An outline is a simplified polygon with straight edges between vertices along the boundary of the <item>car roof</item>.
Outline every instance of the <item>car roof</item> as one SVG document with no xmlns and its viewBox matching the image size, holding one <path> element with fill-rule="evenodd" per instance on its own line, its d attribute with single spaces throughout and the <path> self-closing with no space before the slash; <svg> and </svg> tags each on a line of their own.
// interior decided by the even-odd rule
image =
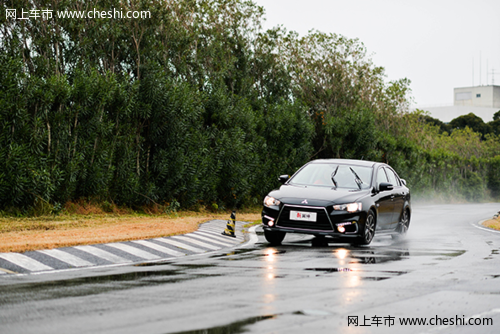
<svg viewBox="0 0 500 334">
<path fill-rule="evenodd" d="M 364 160 L 346 159 L 317 159 L 312 161 L 309 163 L 318 164 L 325 163 L 340 164 L 355 165 L 368 167 L 372 167 L 377 164 L 384 164 L 382 163 Z"/>
</svg>

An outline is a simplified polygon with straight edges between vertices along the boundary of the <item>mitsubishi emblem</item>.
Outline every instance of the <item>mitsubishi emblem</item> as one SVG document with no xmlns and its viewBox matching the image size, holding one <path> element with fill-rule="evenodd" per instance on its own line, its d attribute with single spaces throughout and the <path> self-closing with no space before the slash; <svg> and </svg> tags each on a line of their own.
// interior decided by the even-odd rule
<svg viewBox="0 0 500 334">
<path fill-rule="evenodd" d="M 305 199 L 300 203 L 303 204 L 308 204 L 308 203 L 307 199 Z"/>
</svg>

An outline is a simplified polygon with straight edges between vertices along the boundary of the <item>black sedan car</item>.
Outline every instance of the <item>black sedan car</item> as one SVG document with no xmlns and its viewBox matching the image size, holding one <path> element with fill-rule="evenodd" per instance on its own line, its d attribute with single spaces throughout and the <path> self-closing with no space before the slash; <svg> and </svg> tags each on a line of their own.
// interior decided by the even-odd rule
<svg viewBox="0 0 500 334">
<path fill-rule="evenodd" d="M 337 159 L 313 160 L 298 170 L 292 177 L 284 174 L 278 178 L 283 185 L 279 189 L 271 191 L 265 198 L 262 219 L 265 237 L 272 244 L 280 244 L 287 233 L 299 233 L 315 235 L 319 238 L 331 237 L 359 245 L 369 245 L 375 234 L 388 233 L 396 239 L 406 235 L 410 222 L 411 213 L 410 192 L 404 179 L 400 179 L 396 172 L 387 164 L 369 161 Z"/>
</svg>

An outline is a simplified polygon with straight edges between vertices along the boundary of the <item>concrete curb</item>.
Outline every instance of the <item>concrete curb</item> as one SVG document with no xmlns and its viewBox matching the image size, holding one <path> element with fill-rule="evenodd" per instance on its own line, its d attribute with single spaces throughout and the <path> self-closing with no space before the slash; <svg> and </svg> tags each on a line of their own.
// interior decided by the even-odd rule
<svg viewBox="0 0 500 334">
<path fill-rule="evenodd" d="M 91 245 L 84 247 L 80 246 L 59 248 L 49 256 L 46 251 L 42 250 L 20 253 L 0 253 L 0 277 L 22 276 L 74 271 L 92 268 L 108 268 L 122 266 L 135 266 L 166 263 L 182 258 L 203 256 L 213 254 L 228 249 L 247 247 L 255 243 L 258 239 L 255 233 L 257 225 L 247 229 L 242 226 L 247 222 L 236 222 L 236 238 L 222 236 L 226 222 L 225 220 L 213 220 L 200 224 L 195 232 L 169 237 Z M 87 263 L 79 266 L 70 263 L 72 259 Z M 95 252 L 86 254 L 84 250 L 90 250 Z M 65 255 L 66 257 L 57 257 L 57 254 Z M 107 259 L 100 256 L 110 255 Z"/>
</svg>

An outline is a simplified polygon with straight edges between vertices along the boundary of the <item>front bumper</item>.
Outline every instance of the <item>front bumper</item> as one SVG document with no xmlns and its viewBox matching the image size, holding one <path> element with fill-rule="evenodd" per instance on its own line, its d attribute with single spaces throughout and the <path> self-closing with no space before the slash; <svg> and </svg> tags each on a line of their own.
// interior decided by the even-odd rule
<svg viewBox="0 0 500 334">
<path fill-rule="evenodd" d="M 264 207 L 262 214 L 263 229 L 271 231 L 282 231 L 288 233 L 299 233 L 308 234 L 329 236 L 341 238 L 345 237 L 349 238 L 359 236 L 360 224 L 363 224 L 367 214 L 363 212 L 349 213 L 345 211 L 339 211 L 333 210 L 333 207 L 321 207 L 283 204 L 279 207 Z M 292 219 L 289 212 L 293 210 L 308 213 L 316 213 L 316 221 L 312 222 L 306 221 L 299 221 Z"/>
</svg>

